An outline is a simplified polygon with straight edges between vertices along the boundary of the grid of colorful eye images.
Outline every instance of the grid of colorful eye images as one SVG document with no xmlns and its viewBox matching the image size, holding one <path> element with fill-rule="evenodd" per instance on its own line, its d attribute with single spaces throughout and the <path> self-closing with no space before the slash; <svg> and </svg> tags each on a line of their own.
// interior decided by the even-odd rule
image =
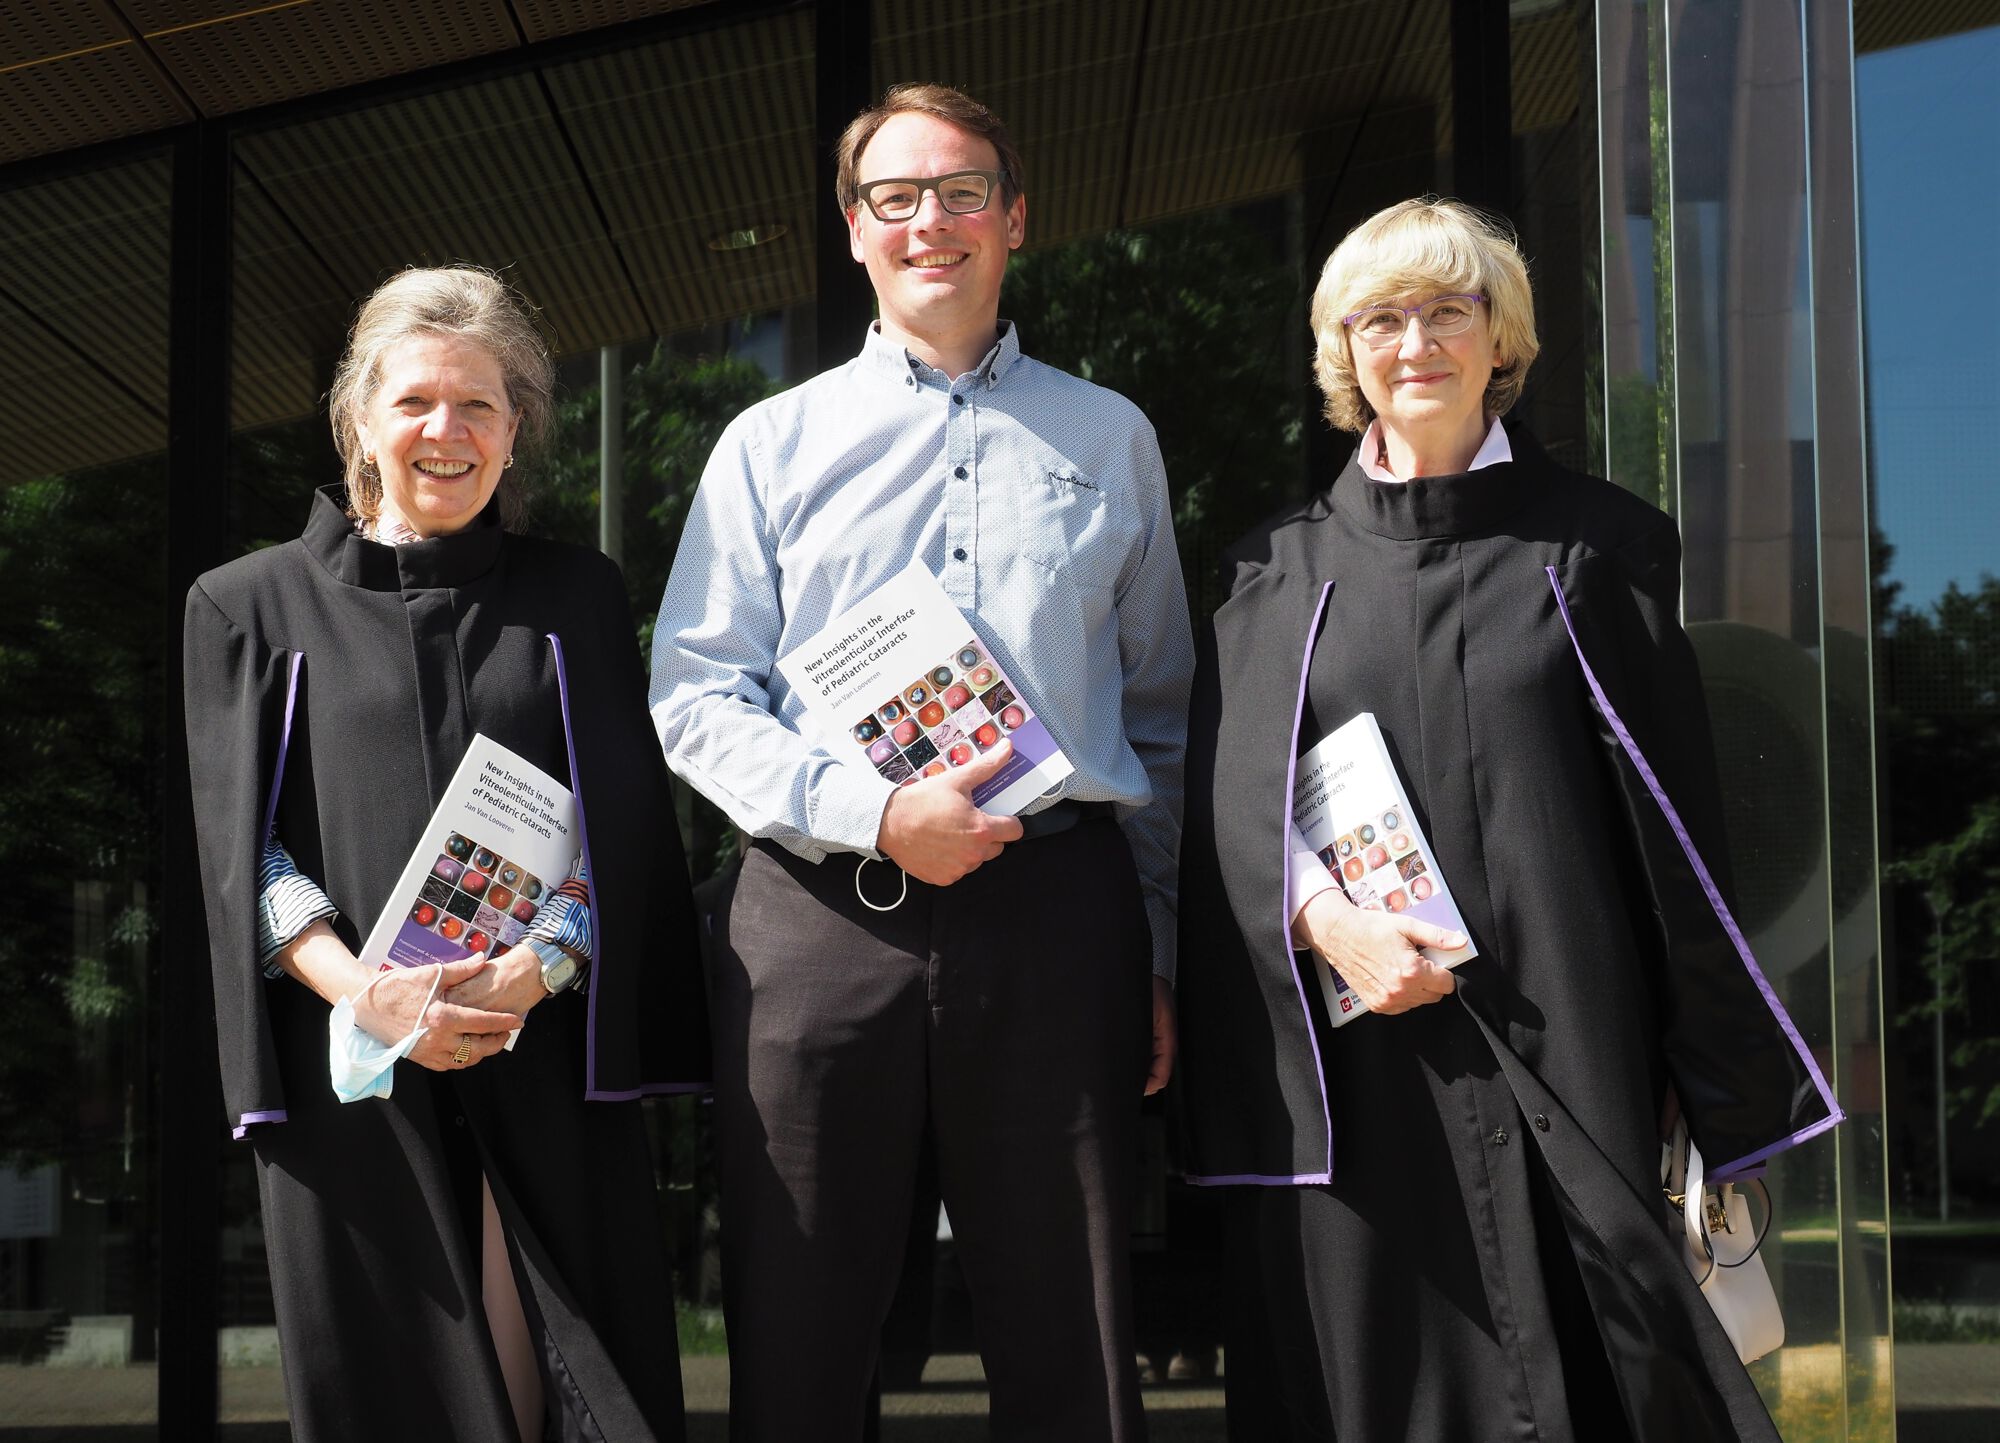
<svg viewBox="0 0 2000 1443">
<path fill-rule="evenodd" d="M 871 764 L 888 780 L 903 785 L 967 764 L 1028 722 L 1033 715 L 976 639 L 967 643 L 850 728 L 850 735 L 865 751 Z"/>
<path fill-rule="evenodd" d="M 540 879 L 466 836 L 453 832 L 433 864 L 409 916 L 409 922 L 473 953 L 515 945 L 539 911 L 548 890 Z"/>
<path fill-rule="evenodd" d="M 1339 881 L 1351 902 L 1364 909 L 1400 912 L 1435 895 L 1436 885 L 1413 828 L 1408 827 L 1400 811 L 1392 808 L 1345 834 L 1317 855 Z"/>
</svg>

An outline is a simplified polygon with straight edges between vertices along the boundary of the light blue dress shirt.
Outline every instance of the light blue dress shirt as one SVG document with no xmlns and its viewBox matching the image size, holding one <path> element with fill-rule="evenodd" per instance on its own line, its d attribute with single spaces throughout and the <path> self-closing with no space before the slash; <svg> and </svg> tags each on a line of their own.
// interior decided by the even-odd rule
<svg viewBox="0 0 2000 1443">
<path fill-rule="evenodd" d="M 770 838 L 813 863 L 843 851 L 871 857 L 891 784 L 867 767 L 843 762 L 802 734 L 804 705 L 778 672 L 775 661 L 918 558 L 929 566 L 1076 768 L 1059 795 L 1114 803 L 1141 877 L 1157 974 L 1172 978 L 1186 718 L 1194 650 L 1163 467 L 1152 426 L 1125 398 L 1023 356 L 1015 329 L 1003 322 L 1001 338 L 977 368 L 953 381 L 871 329 L 857 359 L 744 411 L 718 440 L 690 511 L 656 624 L 650 701 L 669 766 L 752 836 Z"/>
</svg>

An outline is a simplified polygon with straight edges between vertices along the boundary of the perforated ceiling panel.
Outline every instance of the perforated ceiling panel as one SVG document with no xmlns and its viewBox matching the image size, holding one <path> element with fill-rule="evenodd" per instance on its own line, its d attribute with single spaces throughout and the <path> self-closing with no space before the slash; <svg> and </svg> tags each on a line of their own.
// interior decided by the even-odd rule
<svg viewBox="0 0 2000 1443">
<path fill-rule="evenodd" d="M 710 0 L 390 0 L 116 0 L 5 0 L 0 29 L 0 164 L 325 92 L 630 20 L 693 7 Z"/>
<path fill-rule="evenodd" d="M 0 163 L 167 127 L 200 114 L 225 114 L 534 42 L 700 5 L 708 0 L 191 0 L 120 0 L 116 11 L 104 0 L 5 0 L 5 23 L 0 25 Z M 1131 54 L 1133 0 L 995 0 L 970 17 L 953 7 L 924 7 L 911 0 L 877 0 L 878 69 L 883 77 L 935 76 L 977 87 L 1003 75 L 1073 86 L 1068 101 L 1092 107 L 1129 103 L 1129 88 L 1116 73 L 1120 58 Z M 1859 53 L 2000 23 L 2000 0 L 1855 0 L 1854 37 Z M 1345 4 L 1274 0 L 1228 5 L 1155 0 L 1155 30 L 1212 23 L 1301 24 L 1301 46 L 1310 47 L 1315 16 L 1399 9 L 1376 0 Z M 1074 227 L 1061 210 L 1046 209 L 1070 189 L 1061 175 L 1045 200 L 1044 219 L 1061 232 Z M 1516 31 L 1516 44 L 1541 42 L 1540 27 Z M 1078 142 L 1082 168 L 1092 168 L 1079 131 L 1059 132 Z M 150 48 L 171 79 L 143 55 Z M 1437 117 L 1448 124 L 1448 96 Z M 118 21 L 121 10 L 140 38 Z"/>
<path fill-rule="evenodd" d="M 1518 133 L 1534 132 L 1567 124 L 1577 108 L 1580 95 L 1580 68 L 1583 62 L 1582 41 L 1577 17 L 1559 12 L 1537 21 L 1515 27 L 1510 38 L 1511 49 L 1513 129 Z"/>
<path fill-rule="evenodd" d="M 42 58 L 119 41 L 126 33 L 113 15 L 70 0 L 13 0 L 6 6 L 5 25 L 0 27 L 0 70 L 7 70 Z"/>
<path fill-rule="evenodd" d="M 233 416 L 245 428 L 316 410 L 357 299 L 397 267 L 465 258 L 501 268 L 542 308 L 560 352 L 669 333 L 805 301 L 814 293 L 813 245 L 817 182 L 831 159 L 813 152 L 813 17 L 806 8 L 503 77 L 240 135 L 237 145 Z M 1356 117 L 1376 103 L 1349 177 L 1365 191 L 1370 167 L 1422 175 L 1451 141 L 1447 0 L 1269 0 L 1229 5 L 1178 0 L 995 0 L 976 8 L 875 0 L 874 85 L 930 77 L 965 86 L 1006 117 L 1027 157 L 1031 246 L 1282 193 L 1343 161 Z M 188 113 L 161 65 L 202 110 L 217 114 L 690 6 L 690 0 L 302 0 L 119 0 L 157 64 L 95 4 L 10 0 L 0 31 L 0 159 L 178 122 Z M 164 166 L 143 200 L 90 181 L 53 208 L 8 196 L 4 215 L 23 303 L 56 319 L 0 304 L 6 375 L 47 378 L 74 415 L 0 465 L 10 475 L 35 445 L 99 456 L 156 445 L 164 407 Z M 1584 41 L 1568 6 L 1513 28 L 1515 128 L 1524 132 L 1564 124 L 1574 110 Z M 1931 24 L 1974 23 L 2000 0 L 1941 0 L 1919 7 Z M 785 226 L 782 239 L 748 249 L 712 250 L 710 241 L 751 226 Z M 1886 7 L 1866 0 L 1856 22 Z"/>
<path fill-rule="evenodd" d="M 1029 175 L 1029 246 L 1045 245 L 1112 226 L 1247 201 L 1295 187 L 1302 172 L 1302 148 L 1361 113 L 1379 84 L 1383 109 L 1413 111 L 1430 128 L 1411 147 L 1425 150 L 1448 131 L 1450 73 L 1445 0 L 1283 0 L 1233 5 L 1106 0 L 1089 5 L 1023 0 L 966 11 L 903 0 L 876 0 L 876 80 L 934 78 L 961 85 L 1001 113 L 1024 153 Z"/>
<path fill-rule="evenodd" d="M 577 33 L 699 5 L 709 0 L 513 0 L 513 7 L 529 40 L 538 41 L 558 36 Z"/>
<path fill-rule="evenodd" d="M 813 286 L 814 187 L 812 27 L 809 16 L 784 15 L 549 70 L 548 79 L 559 109 L 655 328 L 669 332 L 783 306 L 810 297 Z M 731 231 L 776 223 L 789 232 L 774 242 L 748 249 L 715 251 L 708 242 Z M 639 334 L 628 330 L 580 338 L 593 345 Z"/>
<path fill-rule="evenodd" d="M 93 8 L 109 12 L 114 7 L 144 34 L 227 22 L 248 12 L 286 8 L 321 8 L 366 10 L 366 1 L 349 7 L 344 0 L 109 0 L 85 0 L 74 8 Z"/>
<path fill-rule="evenodd" d="M 56 61 L 41 58 L 61 52 L 47 50 L 7 63 L 14 67 L 0 74 L 0 163 L 75 148 L 109 138 L 144 133 L 183 123 L 192 117 L 185 103 L 166 85 L 134 44 L 114 40 L 108 48 L 88 49 Z M 69 51 L 96 44 L 101 31 L 95 26 L 61 43 Z M 11 12 L 8 25 L 0 25 L 0 34 L 10 54 L 23 48 L 11 31 Z"/>
<path fill-rule="evenodd" d="M 252 10 L 226 22 L 160 34 L 147 42 L 205 114 L 220 115 L 386 76 L 404 74 L 515 46 L 519 40 L 502 0 L 472 0 L 446 5 L 411 4 L 404 0 L 317 0 L 310 4 Z M 159 31 L 164 14 L 186 8 L 169 0 L 128 0 L 142 29 Z"/>
<path fill-rule="evenodd" d="M 1103 0 L 1086 6 L 1059 0 L 1022 0 L 972 9 L 924 4 L 914 0 L 878 0 L 875 9 L 875 77 L 878 89 L 903 81 L 936 80 L 960 86 L 990 106 L 1006 122 L 1027 170 L 1029 246 L 1045 245 L 1114 225 L 1144 0 Z"/>
<path fill-rule="evenodd" d="M 5 457 L 0 462 L 0 482 L 68 470 L 161 450 L 166 442 L 167 311 L 169 163 L 161 157 L 9 191 L 0 209 L 0 396 L 5 396 Z"/>
<path fill-rule="evenodd" d="M 1292 4 L 1236 7 L 1164 7 L 1155 16 L 1156 38 L 1149 51 L 1129 188 L 1128 219 L 1138 221 L 1272 195 L 1298 185 L 1313 138 L 1361 115 L 1374 98 L 1378 110 L 1394 110 L 1418 101 L 1444 106 L 1449 94 L 1448 18 L 1443 0 L 1301 0 Z"/>
<path fill-rule="evenodd" d="M 309 247 L 358 297 L 401 266 L 467 260 L 499 269 L 558 321 L 557 344 L 566 350 L 650 332 L 631 294 L 534 76 L 516 75 L 249 136 L 240 143 L 237 155 Z"/>
</svg>

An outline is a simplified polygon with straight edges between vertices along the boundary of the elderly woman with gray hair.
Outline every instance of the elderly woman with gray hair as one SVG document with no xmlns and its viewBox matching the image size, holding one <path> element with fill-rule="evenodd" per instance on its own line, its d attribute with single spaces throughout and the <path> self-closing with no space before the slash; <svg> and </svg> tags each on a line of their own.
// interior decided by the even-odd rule
<svg viewBox="0 0 2000 1443">
<path fill-rule="evenodd" d="M 303 536 L 204 574 L 188 594 L 185 643 L 189 747 L 227 1116 L 256 1159 L 294 1436 L 303 1439 L 674 1439 L 684 1436 L 671 1289 L 639 1096 L 696 1087 L 706 1078 L 704 1011 L 689 892 L 664 765 L 645 711 L 643 673 L 619 570 L 599 553 L 521 535 L 520 465 L 550 418 L 553 369 L 525 306 L 489 272 L 460 267 L 402 272 L 363 303 L 331 392 L 332 421 L 346 479 L 316 493 Z M 492 737 L 576 793 L 582 857 L 513 946 L 487 940 L 467 962 L 370 972 L 356 957 L 474 734 Z"/>
<path fill-rule="evenodd" d="M 1191 1181 L 1232 1187 L 1234 1326 L 1227 1350 L 1231 1437 L 1265 1440 L 1777 1439 L 1757 1392 L 1683 1263 L 1660 1198 L 1660 1123 L 1674 1091 L 1714 1177 L 1739 1177 L 1841 1118 L 1824 1078 L 1728 918 L 1717 790 L 1701 684 L 1678 617 L 1680 544 L 1672 519 L 1623 489 L 1557 465 L 1519 425 L 1504 423 L 1538 349 L 1524 258 L 1503 226 L 1459 203 L 1423 198 L 1393 206 L 1358 225 L 1328 260 L 1312 304 L 1317 373 L 1332 424 L 1361 435 L 1355 455 L 1324 492 L 1253 530 L 1226 558 L 1228 596 L 1203 634 L 1190 723 L 1179 1000 Z M 1372 714 L 1409 805 L 1386 801 L 1321 857 L 1294 822 L 1301 757 L 1359 713 Z M 1442 885 L 1458 905 L 1456 918 L 1425 915 Z"/>
</svg>

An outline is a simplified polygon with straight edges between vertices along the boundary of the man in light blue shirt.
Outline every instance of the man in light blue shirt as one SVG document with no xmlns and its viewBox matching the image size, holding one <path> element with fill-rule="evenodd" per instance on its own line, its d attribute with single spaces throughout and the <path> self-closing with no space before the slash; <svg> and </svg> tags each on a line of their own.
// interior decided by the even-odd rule
<svg viewBox="0 0 2000 1443">
<path fill-rule="evenodd" d="M 713 977 L 718 1139 L 735 1437 L 858 1437 L 879 1328 L 896 1280 L 919 1150 L 928 1133 L 982 1331 L 995 1437 L 1140 1438 L 1126 1254 L 1140 1096 L 1164 1085 L 1172 1065 L 1174 904 L 1191 634 L 1162 463 L 1151 426 L 1125 399 L 1030 359 L 997 311 L 1007 259 L 1026 233 L 1020 159 L 991 112 L 954 90 L 900 86 L 848 127 L 838 179 L 855 259 L 866 266 L 881 312 L 857 359 L 747 411 L 720 438 L 692 507 L 655 629 L 652 711 L 671 767 L 752 837 Z M 1076 768 L 1058 792 L 1011 818 L 981 812 L 970 793 L 1007 762 L 1005 742 L 967 766 L 901 786 L 816 744 L 775 661 L 917 558 L 927 565 Z"/>
</svg>

